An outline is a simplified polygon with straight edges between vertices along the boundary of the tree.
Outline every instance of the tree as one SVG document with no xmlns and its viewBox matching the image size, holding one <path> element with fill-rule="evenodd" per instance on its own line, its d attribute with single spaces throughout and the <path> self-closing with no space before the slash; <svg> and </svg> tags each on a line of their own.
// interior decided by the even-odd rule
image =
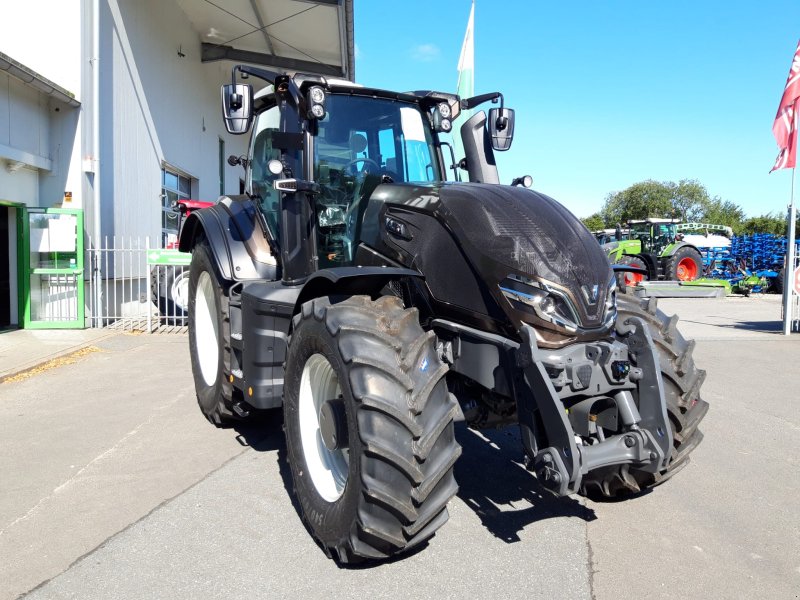
<svg viewBox="0 0 800 600">
<path fill-rule="evenodd" d="M 710 200 L 706 188 L 696 180 L 682 180 L 678 183 L 647 180 L 632 185 L 623 191 L 609 194 L 604 203 L 601 214 L 607 226 L 612 226 L 618 222 L 623 223 L 632 219 L 659 218 L 674 218 L 686 221 L 694 221 L 700 218 Z"/>
<path fill-rule="evenodd" d="M 632 219 L 643 219 L 649 217 L 669 217 L 671 212 L 670 191 L 668 185 L 652 180 L 647 180 L 633 185 L 620 192 L 610 193 L 607 197 L 601 210 L 601 214 L 606 225 L 613 226 L 617 223 L 625 223 Z"/>
<path fill-rule="evenodd" d="M 664 183 L 670 188 L 672 194 L 671 199 L 673 215 L 685 222 L 698 221 L 704 213 L 710 201 L 709 195 L 705 187 L 696 180 L 681 180 L 677 185 L 671 182 Z"/>
<path fill-rule="evenodd" d="M 595 213 L 587 217 L 580 219 L 589 231 L 594 231 L 601 230 L 605 228 L 605 224 L 603 219 L 600 213 Z"/>
<path fill-rule="evenodd" d="M 699 220 L 703 222 L 729 226 L 737 234 L 741 233 L 742 226 L 745 219 L 745 214 L 742 208 L 731 201 L 721 199 L 717 196 L 709 200 L 702 215 Z"/>
<path fill-rule="evenodd" d="M 787 219 L 779 214 L 774 214 L 770 212 L 764 215 L 749 218 L 742 223 L 741 229 L 740 233 L 744 234 L 763 233 L 769 233 L 782 236 L 787 235 Z"/>
</svg>

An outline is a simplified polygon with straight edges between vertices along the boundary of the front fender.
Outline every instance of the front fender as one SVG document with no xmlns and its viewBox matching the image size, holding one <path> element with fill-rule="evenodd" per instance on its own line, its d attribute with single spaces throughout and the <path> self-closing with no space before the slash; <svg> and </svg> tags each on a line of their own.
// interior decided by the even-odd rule
<svg viewBox="0 0 800 600">
<path fill-rule="evenodd" d="M 190 253 L 202 235 L 207 239 L 217 266 L 222 277 L 228 281 L 273 280 L 277 279 L 277 265 L 270 249 L 268 234 L 264 231 L 262 223 L 257 214 L 257 209 L 247 196 L 224 197 L 214 206 L 193 211 L 184 224 L 179 238 L 179 250 Z"/>
<path fill-rule="evenodd" d="M 303 286 L 296 302 L 294 313 L 298 313 L 303 303 L 317 297 L 337 295 L 349 296 L 354 295 L 366 295 L 375 296 L 391 281 L 410 277 L 424 279 L 423 275 L 416 270 L 398 267 L 339 267 L 317 271 L 310 276 Z"/>
</svg>

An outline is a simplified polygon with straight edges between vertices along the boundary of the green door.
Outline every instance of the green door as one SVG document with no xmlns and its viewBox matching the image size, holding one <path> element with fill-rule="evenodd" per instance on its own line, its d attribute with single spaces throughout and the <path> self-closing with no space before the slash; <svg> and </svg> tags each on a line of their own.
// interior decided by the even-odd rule
<svg viewBox="0 0 800 600">
<path fill-rule="evenodd" d="M 24 307 L 23 328 L 44 329 L 69 328 L 84 328 L 84 280 L 83 211 L 74 209 L 36 208 L 28 207 L 23 217 L 23 256 L 25 277 L 22 282 L 22 298 Z"/>
</svg>

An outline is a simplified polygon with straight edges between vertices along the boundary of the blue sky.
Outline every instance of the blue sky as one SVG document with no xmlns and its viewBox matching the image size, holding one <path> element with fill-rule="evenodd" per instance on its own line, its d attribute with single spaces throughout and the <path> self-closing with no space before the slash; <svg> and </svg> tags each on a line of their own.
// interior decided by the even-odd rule
<svg viewBox="0 0 800 600">
<path fill-rule="evenodd" d="M 786 0 L 760 2 L 737 0 L 607 1 L 477 0 L 475 12 L 475 93 L 501 91 L 518 116 L 512 149 L 497 156 L 502 182 L 509 182 L 515 175 L 532 174 L 535 189 L 552 196 L 582 218 L 598 210 L 607 194 L 645 179 L 667 180 L 698 179 L 712 195 L 738 203 L 749 216 L 784 211 L 790 197 L 791 169 L 767 175 L 779 151 L 770 131 L 800 33 L 800 4 Z M 356 80 L 365 85 L 393 89 L 432 89 L 455 91 L 458 59 L 470 8 L 470 0 L 406 1 L 355 0 Z"/>
</svg>

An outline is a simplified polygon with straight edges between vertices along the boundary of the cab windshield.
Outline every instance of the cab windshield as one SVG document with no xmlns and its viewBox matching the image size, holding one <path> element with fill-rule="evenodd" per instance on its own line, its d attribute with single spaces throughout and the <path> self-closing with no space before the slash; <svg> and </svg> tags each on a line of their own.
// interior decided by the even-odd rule
<svg viewBox="0 0 800 600">
<path fill-rule="evenodd" d="M 380 183 L 428 183 L 442 180 L 441 171 L 435 150 L 433 133 L 427 117 L 416 104 L 389 99 L 331 94 L 326 100 L 326 116 L 318 125 L 313 157 L 314 179 L 320 185 L 321 193 L 316 196 L 318 224 L 319 257 L 321 266 L 351 263 L 355 244 L 359 241 L 361 223 L 369 196 Z"/>
<path fill-rule="evenodd" d="M 676 226 L 672 223 L 637 223 L 631 225 L 630 234 L 630 239 L 637 239 L 641 241 L 643 250 L 658 253 L 675 240 Z"/>
</svg>

